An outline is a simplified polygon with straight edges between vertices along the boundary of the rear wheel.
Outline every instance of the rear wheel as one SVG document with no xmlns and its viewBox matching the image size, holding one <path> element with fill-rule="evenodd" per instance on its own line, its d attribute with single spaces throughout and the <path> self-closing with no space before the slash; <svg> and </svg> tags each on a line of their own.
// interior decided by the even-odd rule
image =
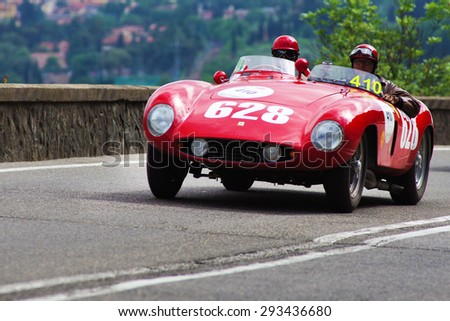
<svg viewBox="0 0 450 321">
<path fill-rule="evenodd" d="M 167 154 L 157 149 L 150 144 L 148 144 L 147 159 L 147 176 L 150 189 L 155 197 L 163 199 L 169 199 L 174 198 L 180 189 L 188 171 L 188 163 L 177 159 L 174 159 L 172 155 Z"/>
<path fill-rule="evenodd" d="M 333 211 L 344 213 L 352 212 L 358 205 L 361 199 L 364 186 L 367 163 L 367 140 L 364 134 L 352 158 L 345 164 L 337 168 L 331 170 L 325 173 L 324 182 L 324 186 L 329 204 Z"/>
<path fill-rule="evenodd" d="M 390 194 L 395 203 L 405 205 L 414 205 L 418 203 L 424 195 L 427 183 L 429 171 L 429 165 L 431 157 L 431 135 L 429 130 L 427 130 L 422 137 L 418 151 L 413 165 L 409 171 L 402 175 L 392 178 L 392 183 L 403 187 L 403 190 L 399 191 L 391 191 Z"/>
</svg>

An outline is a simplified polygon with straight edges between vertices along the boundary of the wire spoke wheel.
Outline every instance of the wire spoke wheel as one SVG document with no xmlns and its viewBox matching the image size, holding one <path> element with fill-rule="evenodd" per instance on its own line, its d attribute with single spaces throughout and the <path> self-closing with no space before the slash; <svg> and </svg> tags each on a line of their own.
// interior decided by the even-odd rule
<svg viewBox="0 0 450 321">
<path fill-rule="evenodd" d="M 418 203 L 424 195 L 428 179 L 429 171 L 429 167 L 431 156 L 431 134 L 428 129 L 423 135 L 416 156 L 414 163 L 410 170 L 403 175 L 392 177 L 392 183 L 400 186 L 404 189 L 400 191 L 391 191 L 390 194 L 395 203 L 405 205 L 414 205 Z"/>
</svg>

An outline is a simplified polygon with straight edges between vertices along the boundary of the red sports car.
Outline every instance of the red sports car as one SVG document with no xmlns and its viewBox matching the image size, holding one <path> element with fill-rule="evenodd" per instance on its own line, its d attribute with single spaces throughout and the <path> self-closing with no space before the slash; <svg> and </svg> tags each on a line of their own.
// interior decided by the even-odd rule
<svg viewBox="0 0 450 321">
<path fill-rule="evenodd" d="M 300 59 L 295 63 L 285 59 L 262 56 L 242 56 L 229 79 L 221 70 L 214 75 L 215 84 L 194 80 L 177 81 L 160 87 L 148 98 L 143 117 L 143 125 L 148 142 L 147 173 L 150 189 L 156 198 L 175 198 L 188 172 L 197 178 L 204 177 L 219 179 L 226 189 L 236 191 L 247 191 L 255 181 L 309 186 L 323 183 L 330 208 L 338 212 L 350 212 L 358 206 L 364 189 L 376 188 L 389 191 L 395 203 L 413 205 L 420 201 L 425 191 L 433 148 L 434 127 L 431 113 L 423 103 L 419 115 L 413 119 L 380 97 L 382 89 L 378 78 L 370 73 L 324 63 L 309 71 L 306 60 Z"/>
</svg>

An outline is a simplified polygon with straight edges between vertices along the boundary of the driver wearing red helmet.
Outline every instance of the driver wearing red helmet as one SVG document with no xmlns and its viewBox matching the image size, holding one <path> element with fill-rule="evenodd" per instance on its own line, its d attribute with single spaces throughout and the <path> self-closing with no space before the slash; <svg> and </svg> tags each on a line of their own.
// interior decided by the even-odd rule
<svg viewBox="0 0 450 321">
<path fill-rule="evenodd" d="M 274 57 L 287 59 L 295 62 L 299 56 L 299 47 L 298 43 L 295 38 L 289 35 L 284 35 L 277 37 L 273 43 L 271 50 L 272 50 L 272 56 Z"/>
<path fill-rule="evenodd" d="M 299 47 L 298 43 L 295 38 L 289 35 L 283 35 L 278 37 L 274 41 L 271 49 L 273 57 L 286 59 L 295 62 L 299 59 Z M 310 69 L 306 66 L 306 70 L 302 71 L 302 76 L 301 74 L 302 79 L 306 79 L 310 73 Z M 307 65 L 307 60 L 303 59 L 306 63 Z"/>
<path fill-rule="evenodd" d="M 374 74 L 379 78 L 382 85 L 383 95 L 383 99 L 405 112 L 410 118 L 416 117 L 419 112 L 420 108 L 419 102 L 410 94 L 393 83 L 376 74 L 375 73 L 379 60 L 378 51 L 372 45 L 366 44 L 360 44 L 353 49 L 349 56 L 352 66 L 352 68 L 368 72 Z"/>
</svg>

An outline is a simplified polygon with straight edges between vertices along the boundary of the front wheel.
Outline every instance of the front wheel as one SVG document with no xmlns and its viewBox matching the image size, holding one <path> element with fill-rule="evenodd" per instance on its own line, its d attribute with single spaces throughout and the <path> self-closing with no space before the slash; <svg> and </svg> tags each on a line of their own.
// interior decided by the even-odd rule
<svg viewBox="0 0 450 321">
<path fill-rule="evenodd" d="M 390 194 L 393 200 L 396 204 L 407 205 L 414 205 L 418 203 L 424 195 L 427 183 L 429 171 L 429 167 L 431 156 L 431 135 L 429 130 L 426 130 L 423 136 L 413 165 L 409 171 L 402 175 L 398 176 L 392 178 L 392 183 L 400 186 L 404 188 L 399 192 L 397 191 L 391 191 Z"/>
<path fill-rule="evenodd" d="M 326 172 L 325 171 L 324 186 L 330 206 L 334 211 L 342 213 L 348 213 L 353 211 L 358 205 L 361 199 L 365 181 L 365 177 L 367 165 L 367 140 L 364 134 L 352 158 L 345 164 L 339 167 Z"/>
<path fill-rule="evenodd" d="M 156 198 L 165 199 L 169 199 L 174 198 L 180 189 L 188 171 L 188 163 L 175 158 L 171 155 L 163 152 L 157 149 L 150 144 L 148 144 L 147 159 L 147 177 L 150 189 Z"/>
</svg>

